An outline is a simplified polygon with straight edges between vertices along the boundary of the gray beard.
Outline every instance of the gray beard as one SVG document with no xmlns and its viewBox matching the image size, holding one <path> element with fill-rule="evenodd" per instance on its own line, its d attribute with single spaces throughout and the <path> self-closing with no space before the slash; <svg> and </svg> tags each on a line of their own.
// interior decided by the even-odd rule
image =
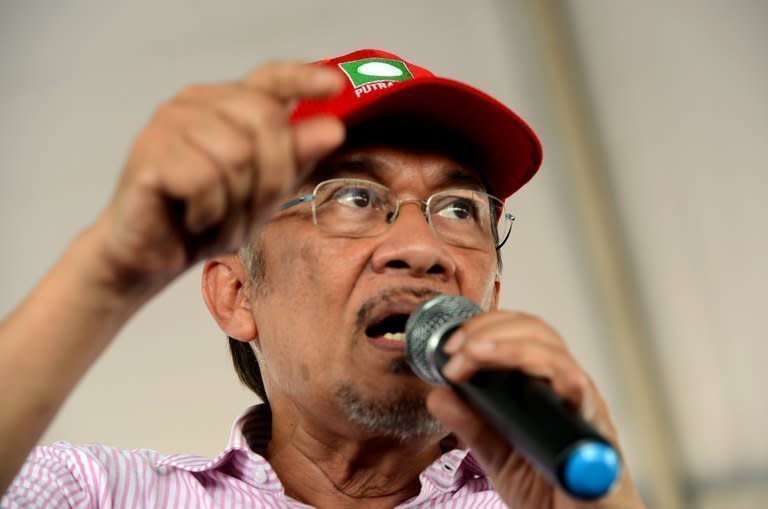
<svg viewBox="0 0 768 509">
<path fill-rule="evenodd" d="M 342 383 L 336 393 L 340 406 L 350 421 L 378 434 L 403 440 L 422 436 L 435 435 L 444 435 L 449 433 L 443 424 L 427 411 L 424 396 L 407 395 L 403 394 L 383 400 L 365 399 L 355 391 L 351 383 L 347 381 Z"/>
</svg>

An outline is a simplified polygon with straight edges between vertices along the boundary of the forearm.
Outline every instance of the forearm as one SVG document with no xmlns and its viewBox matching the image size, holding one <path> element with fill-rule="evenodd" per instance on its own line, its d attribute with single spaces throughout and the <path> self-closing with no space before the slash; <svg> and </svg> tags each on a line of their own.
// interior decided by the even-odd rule
<svg viewBox="0 0 768 509">
<path fill-rule="evenodd" d="M 127 296 L 116 291 L 99 258 L 97 230 L 93 227 L 77 237 L 55 265 L 17 309 L 0 322 L 0 428 L 0 495 L 4 492 L 26 457 L 75 385 L 133 313 L 150 296 L 137 293 Z"/>
</svg>

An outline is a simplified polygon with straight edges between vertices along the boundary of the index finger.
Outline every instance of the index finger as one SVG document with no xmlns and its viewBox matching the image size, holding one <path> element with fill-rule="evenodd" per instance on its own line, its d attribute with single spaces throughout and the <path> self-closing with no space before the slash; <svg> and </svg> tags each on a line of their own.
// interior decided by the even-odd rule
<svg viewBox="0 0 768 509">
<path fill-rule="evenodd" d="M 267 63 L 247 75 L 242 81 L 245 85 L 254 87 L 281 101 L 287 102 L 295 99 L 310 98 L 325 98 L 341 91 L 344 85 L 343 78 L 340 72 L 326 66 L 301 62 L 282 61 Z"/>
</svg>

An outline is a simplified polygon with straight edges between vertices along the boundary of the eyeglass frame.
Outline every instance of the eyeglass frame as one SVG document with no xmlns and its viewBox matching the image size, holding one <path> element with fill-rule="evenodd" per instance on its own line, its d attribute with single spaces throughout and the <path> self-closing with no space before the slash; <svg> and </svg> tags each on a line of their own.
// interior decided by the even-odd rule
<svg viewBox="0 0 768 509">
<path fill-rule="evenodd" d="M 339 177 L 324 180 L 316 184 L 311 193 L 301 195 L 284 203 L 278 207 L 279 212 L 306 203 L 310 203 L 312 207 L 313 224 L 318 227 L 316 207 L 317 190 L 322 186 L 330 182 L 341 181 L 361 182 L 367 184 L 373 184 L 387 189 L 394 198 L 394 209 L 391 214 L 391 218 L 384 221 L 391 226 L 398 217 L 401 203 L 420 203 L 423 207 L 423 214 L 428 225 L 440 239 L 447 243 L 432 224 L 429 213 L 431 200 L 436 196 L 453 190 L 472 191 L 486 196 L 498 201 L 501 205 L 499 215 L 496 219 L 497 223 L 501 220 L 503 215 L 510 223 L 503 240 L 499 240 L 494 249 L 498 251 L 507 241 L 516 218 L 513 214 L 504 210 L 504 201 L 497 197 L 483 191 L 461 188 L 449 188 L 434 192 L 426 200 L 414 199 L 400 199 L 395 191 L 380 183 L 366 179 L 351 177 Z M 364 238 L 367 236 L 348 236 L 352 238 Z M 382 233 L 369 236 L 373 237 L 383 234 Z"/>
</svg>

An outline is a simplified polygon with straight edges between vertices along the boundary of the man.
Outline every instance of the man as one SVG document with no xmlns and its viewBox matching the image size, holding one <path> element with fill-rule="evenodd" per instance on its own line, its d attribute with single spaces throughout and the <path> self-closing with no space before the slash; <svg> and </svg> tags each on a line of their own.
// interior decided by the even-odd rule
<svg viewBox="0 0 768 509">
<path fill-rule="evenodd" d="M 615 491 L 595 504 L 577 503 L 547 482 L 521 455 L 449 389 L 431 387 L 417 378 L 404 363 L 402 322 L 419 304 L 440 293 L 464 295 L 489 311 L 467 321 L 445 347 L 453 356 L 444 373 L 453 381 L 465 380 L 481 368 L 519 369 L 547 379 L 553 390 L 615 442 L 617 437 L 602 398 L 554 330 L 538 318 L 498 309 L 499 253 L 512 222 L 501 202 L 531 178 L 542 158 L 536 137 L 514 113 L 484 94 L 379 50 L 363 50 L 318 64 L 270 63 L 235 83 L 189 87 L 161 107 L 134 143 L 112 201 L 97 221 L 76 238 L 37 288 L 0 326 L 0 383 L 4 388 L 0 421 L 0 479 L 6 507 L 389 507 L 450 506 L 552 508 L 643 506 L 626 470 Z M 71 389 L 131 315 L 184 270 L 204 258 L 203 291 L 208 308 L 229 338 L 239 376 L 267 402 L 251 409 L 237 421 L 227 450 L 214 460 L 62 443 L 30 451 Z"/>
</svg>

